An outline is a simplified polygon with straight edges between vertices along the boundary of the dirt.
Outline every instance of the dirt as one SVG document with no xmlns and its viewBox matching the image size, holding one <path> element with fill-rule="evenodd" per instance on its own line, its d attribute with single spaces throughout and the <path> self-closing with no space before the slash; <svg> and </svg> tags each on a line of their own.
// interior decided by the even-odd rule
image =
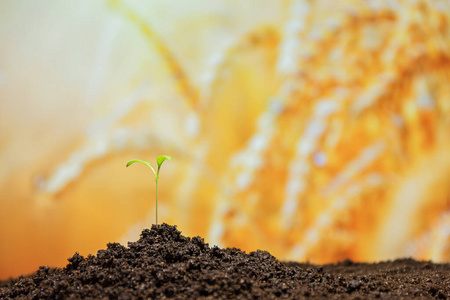
<svg viewBox="0 0 450 300">
<path fill-rule="evenodd" d="M 248 254 L 236 248 L 221 249 L 216 246 L 211 247 L 200 237 L 189 238 L 182 235 L 175 226 L 162 224 L 143 231 L 138 241 L 129 243 L 127 247 L 114 243 L 107 244 L 107 250 L 99 250 L 97 254 L 84 257 L 77 253 L 68 259 L 69 263 L 65 268 L 56 268 L 42 267 L 34 274 L 0 282 L 0 299 L 81 299 L 137 299 L 160 298 L 187 299 L 298 299 L 306 298 L 327 299 L 409 299 L 415 297 L 424 299 L 437 298 L 450 298 L 450 264 L 437 264 L 406 259 L 374 264 L 356 263 L 349 260 L 337 264 L 320 266 L 281 262 L 267 252 L 259 250 Z"/>
</svg>

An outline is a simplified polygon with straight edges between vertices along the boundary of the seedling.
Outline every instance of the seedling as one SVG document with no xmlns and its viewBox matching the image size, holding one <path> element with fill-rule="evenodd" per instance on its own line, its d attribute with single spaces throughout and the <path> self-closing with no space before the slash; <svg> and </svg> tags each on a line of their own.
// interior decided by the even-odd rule
<svg viewBox="0 0 450 300">
<path fill-rule="evenodd" d="M 156 186 L 156 225 L 158 225 L 158 183 L 160 168 L 162 164 L 165 160 L 167 160 L 171 161 L 172 157 L 170 156 L 162 155 L 157 157 L 156 162 L 157 160 L 158 168 L 156 172 L 155 170 L 149 162 L 141 160 L 137 160 L 139 159 L 129 161 L 126 166 L 127 167 L 131 165 L 136 162 L 139 162 L 149 167 L 153 172 L 155 176 Z"/>
</svg>

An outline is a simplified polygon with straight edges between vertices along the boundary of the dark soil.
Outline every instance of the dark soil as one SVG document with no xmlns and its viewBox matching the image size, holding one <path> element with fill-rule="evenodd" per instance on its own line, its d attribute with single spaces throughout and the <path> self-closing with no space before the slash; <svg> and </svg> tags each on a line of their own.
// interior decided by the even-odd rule
<svg viewBox="0 0 450 300">
<path fill-rule="evenodd" d="M 106 250 L 99 250 L 96 256 L 90 255 L 85 258 L 77 253 L 69 259 L 69 264 L 63 269 L 58 268 L 40 267 L 36 273 L 0 283 L 0 299 L 20 298 L 29 299 L 90 299 L 137 299 L 160 298 L 191 299 L 272 299 L 276 298 L 297 299 L 307 298 L 330 299 L 357 299 L 380 298 L 384 299 L 437 298 L 450 298 L 450 264 L 435 264 L 428 262 L 419 262 L 409 259 L 373 264 L 365 264 L 346 261 L 333 265 L 317 266 L 293 263 L 282 263 L 267 252 L 259 250 L 248 254 L 236 248 L 221 249 L 217 247 L 211 247 L 200 237 L 189 238 L 184 236 L 173 226 L 162 224 L 143 231 L 138 241 L 129 243 L 127 248 L 115 242 L 108 244 Z"/>
</svg>

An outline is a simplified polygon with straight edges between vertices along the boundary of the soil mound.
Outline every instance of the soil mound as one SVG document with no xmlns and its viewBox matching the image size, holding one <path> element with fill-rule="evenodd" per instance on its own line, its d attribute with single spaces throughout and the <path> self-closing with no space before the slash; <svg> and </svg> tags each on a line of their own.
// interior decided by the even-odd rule
<svg viewBox="0 0 450 300">
<path fill-rule="evenodd" d="M 138 241 L 128 243 L 128 248 L 116 243 L 109 243 L 106 250 L 99 250 L 96 256 L 90 255 L 85 258 L 77 253 L 69 259 L 69 264 L 63 269 L 58 268 L 40 267 L 36 273 L 0 283 L 0 298 L 53 299 L 136 299 L 159 298 L 190 299 L 202 298 L 217 299 L 273 299 L 277 298 L 296 299 L 306 298 L 337 299 L 347 298 L 352 299 L 383 298 L 397 299 L 417 297 L 422 298 L 443 298 L 450 297 L 450 265 L 410 260 L 401 260 L 376 264 L 360 264 L 347 261 L 334 265 L 317 266 L 294 263 L 282 263 L 267 252 L 259 250 L 248 254 L 236 248 L 221 249 L 215 246 L 211 247 L 200 237 L 189 238 L 182 235 L 174 225 L 152 225 L 152 230 L 144 229 Z"/>
</svg>

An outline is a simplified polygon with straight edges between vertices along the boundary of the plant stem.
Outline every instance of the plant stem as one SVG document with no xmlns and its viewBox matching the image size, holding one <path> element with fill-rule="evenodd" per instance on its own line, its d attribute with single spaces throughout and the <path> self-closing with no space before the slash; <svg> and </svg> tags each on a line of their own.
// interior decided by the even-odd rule
<svg viewBox="0 0 450 300">
<path fill-rule="evenodd" d="M 156 178 L 156 225 L 158 225 L 158 181 Z"/>
</svg>

